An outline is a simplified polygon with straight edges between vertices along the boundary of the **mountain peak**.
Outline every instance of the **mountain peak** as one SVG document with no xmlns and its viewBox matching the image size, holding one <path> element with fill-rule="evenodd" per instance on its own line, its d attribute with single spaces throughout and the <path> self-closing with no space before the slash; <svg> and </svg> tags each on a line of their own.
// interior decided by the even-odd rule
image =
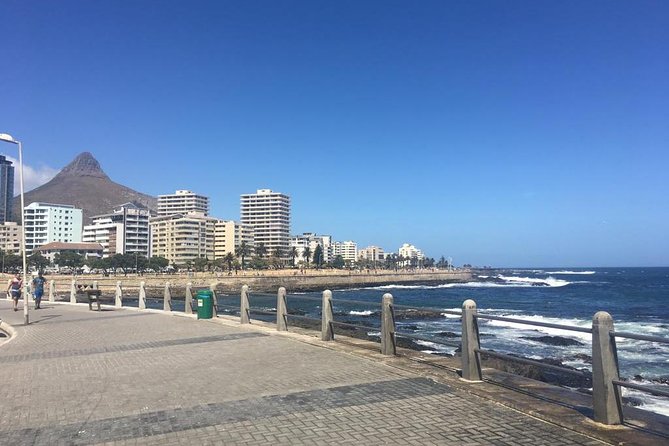
<svg viewBox="0 0 669 446">
<path fill-rule="evenodd" d="M 108 178 L 108 177 L 101 168 L 100 164 L 90 152 L 82 152 L 71 162 L 60 171 L 57 177 L 82 176 L 87 176 L 103 178 Z"/>
</svg>

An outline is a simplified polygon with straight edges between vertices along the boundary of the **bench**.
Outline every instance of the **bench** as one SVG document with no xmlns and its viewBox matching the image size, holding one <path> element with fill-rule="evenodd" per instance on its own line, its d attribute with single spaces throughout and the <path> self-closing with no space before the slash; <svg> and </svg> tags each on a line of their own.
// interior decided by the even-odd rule
<svg viewBox="0 0 669 446">
<path fill-rule="evenodd" d="M 93 289 L 92 286 L 81 286 L 77 291 L 77 295 L 86 295 L 88 300 L 89 310 L 93 311 L 93 303 L 97 303 L 97 311 L 101 311 L 101 302 L 100 304 L 101 291 L 97 289 Z"/>
</svg>

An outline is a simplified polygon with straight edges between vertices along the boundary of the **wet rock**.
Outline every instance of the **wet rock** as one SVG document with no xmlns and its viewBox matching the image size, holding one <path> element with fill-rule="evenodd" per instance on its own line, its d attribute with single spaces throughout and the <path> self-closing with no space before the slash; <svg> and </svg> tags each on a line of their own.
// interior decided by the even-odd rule
<svg viewBox="0 0 669 446">
<path fill-rule="evenodd" d="M 413 324 L 398 324 L 397 329 L 409 330 L 414 331 L 418 331 L 419 329 L 419 327 L 417 325 Z"/>
<path fill-rule="evenodd" d="M 436 333 L 436 336 L 447 338 L 455 338 L 460 337 L 460 334 L 455 333 L 453 332 L 444 331 Z"/>
<path fill-rule="evenodd" d="M 589 355 L 581 353 L 571 355 L 568 359 L 574 360 L 581 361 L 587 364 L 592 364 L 592 357 Z"/>
<path fill-rule="evenodd" d="M 420 319 L 441 319 L 445 317 L 439 312 L 422 310 L 410 309 L 404 310 L 400 309 L 395 311 L 395 320 Z"/>
<path fill-rule="evenodd" d="M 524 336 L 520 338 L 543 343 L 548 345 L 561 346 L 580 346 L 584 344 L 574 339 L 560 336 L 540 336 L 536 337 L 532 336 Z"/>
</svg>

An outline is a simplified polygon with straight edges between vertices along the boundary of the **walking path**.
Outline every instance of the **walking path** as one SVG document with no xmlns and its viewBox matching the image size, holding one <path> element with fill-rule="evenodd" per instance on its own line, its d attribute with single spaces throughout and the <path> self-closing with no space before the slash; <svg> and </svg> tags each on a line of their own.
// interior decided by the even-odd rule
<svg viewBox="0 0 669 446">
<path fill-rule="evenodd" d="M 227 320 L 204 321 L 153 312 L 119 309 L 93 312 L 87 306 L 43 303 L 43 310 L 31 311 L 31 326 L 22 327 L 22 313 L 11 311 L 9 300 L 0 302 L 1 329 L 13 325 L 13 337 L 0 343 L 0 368 L 3 380 L 0 390 L 0 443 L 10 445 L 153 444 L 157 445 L 198 444 L 359 444 L 576 445 L 599 445 L 603 442 L 521 413 L 448 384 L 390 362 L 380 362 L 374 353 L 365 357 L 342 348 L 324 348 L 324 343 L 312 339 L 300 342 L 300 335 L 279 333 L 257 326 L 242 326 Z"/>
</svg>

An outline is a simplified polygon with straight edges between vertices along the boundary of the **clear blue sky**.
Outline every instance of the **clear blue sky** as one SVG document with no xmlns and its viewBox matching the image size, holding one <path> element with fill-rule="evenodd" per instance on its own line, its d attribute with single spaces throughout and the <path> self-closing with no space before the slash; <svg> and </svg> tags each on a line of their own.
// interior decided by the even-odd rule
<svg viewBox="0 0 669 446">
<path fill-rule="evenodd" d="M 185 188 L 210 196 L 215 217 L 239 219 L 239 195 L 267 187 L 291 195 L 293 207 L 292 233 L 312 231 L 393 250 L 410 241 L 432 257 L 453 256 L 455 263 L 503 266 L 600 266 L 669 265 L 669 2 L 663 1 L 269 1 L 41 1 L 5 0 L 0 3 L 0 129 L 25 141 L 26 163 L 38 172 L 61 168 L 81 151 L 91 151 L 115 181 L 154 195 Z M 0 148 L 11 156 L 14 147 Z"/>
</svg>

